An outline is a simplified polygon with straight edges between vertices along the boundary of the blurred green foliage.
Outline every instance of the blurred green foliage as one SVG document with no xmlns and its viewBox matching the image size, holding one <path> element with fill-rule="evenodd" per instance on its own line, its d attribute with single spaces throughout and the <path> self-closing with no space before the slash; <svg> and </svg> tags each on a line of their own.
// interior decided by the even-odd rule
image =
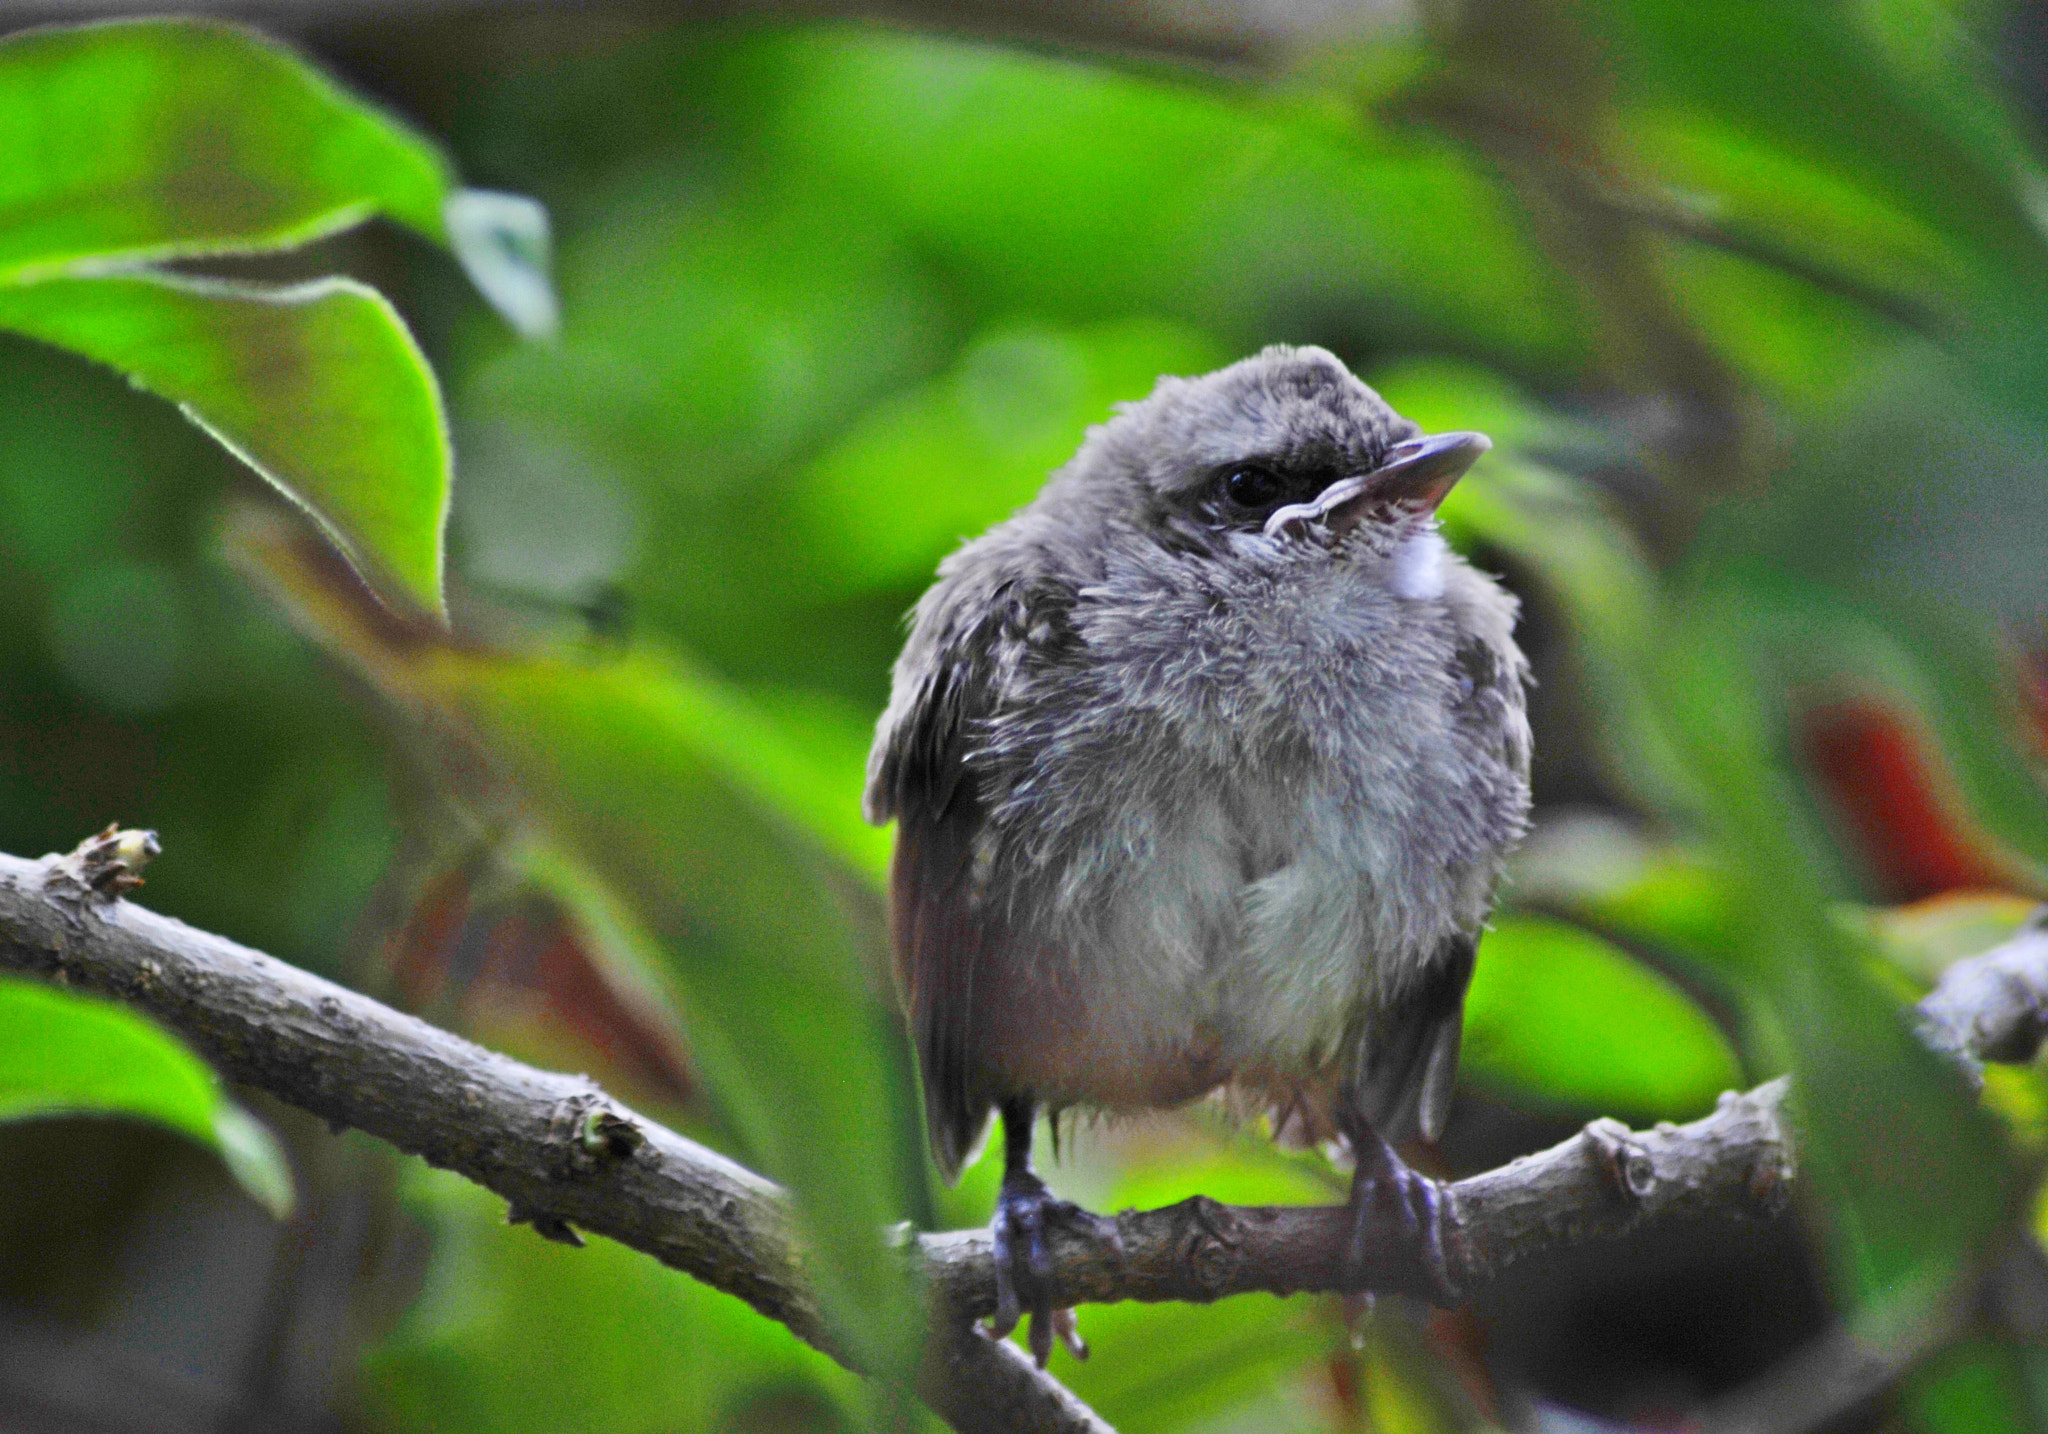
<svg viewBox="0 0 2048 1434">
<path fill-rule="evenodd" d="M 376 987 L 424 876 L 491 850 L 505 874 L 560 906 L 599 980 L 685 1046 L 706 1088 L 672 1115 L 797 1188 L 842 1322 L 882 1364 L 905 1357 L 909 1311 L 866 1233 L 885 1221 L 980 1222 L 993 1194 L 991 1163 L 932 1190 L 878 948 L 887 839 L 857 822 L 866 737 L 909 604 L 950 547 L 1018 506 L 1113 404 L 1273 341 L 1328 343 L 1426 428 L 1483 428 L 1498 444 L 1443 509 L 1451 540 L 1522 593 L 1538 667 L 1538 826 L 1482 953 L 1468 1014 L 1465 1109 L 1550 1117 L 1693 1118 L 1727 1085 L 1794 1074 L 1805 1185 L 1843 1319 L 1899 1358 L 2023 1222 L 2038 1169 L 2040 1083 L 2003 1076 L 1985 1107 L 1911 1038 L 1900 1008 L 1940 966 L 2010 928 L 1896 905 L 1931 892 L 1888 885 L 1885 843 L 1975 852 L 1978 883 L 2036 897 L 2048 844 L 2034 668 L 2045 647 L 2042 174 L 2031 130 L 1994 72 L 1998 6 L 1532 2 L 1492 4 L 1321 45 L 1257 80 L 845 26 L 677 28 L 541 56 L 483 84 L 443 54 L 447 141 L 467 171 L 541 197 L 559 228 L 560 334 L 536 344 L 464 298 L 444 259 L 376 232 L 314 251 L 393 283 L 439 364 L 456 455 L 443 628 L 441 516 L 451 494 L 441 391 L 395 311 L 358 284 L 286 288 L 100 265 L 293 247 L 381 213 L 453 251 L 525 333 L 549 330 L 544 228 L 516 200 L 457 192 L 438 148 L 240 32 L 182 23 L 55 32 L 0 43 L 0 147 L 56 157 L 0 178 L 0 327 L 84 354 L 173 399 L 310 512 L 382 605 L 163 410 L 44 347 L 1 339 L 0 478 L 0 845 L 64 846 L 114 814 L 165 833 L 150 896 L 190 919 Z M 362 1368 L 363 1418 L 379 1428 L 837 1428 L 873 1412 L 841 1373 L 739 1305 L 609 1247 L 573 1254 L 500 1227 L 477 1191 L 408 1174 L 402 1196 L 435 1237 L 424 1292 Z M 1355 1346 L 1334 1301 L 1087 1310 L 1096 1361 L 1062 1371 L 1120 1429 L 1454 1429 L 1489 1418 L 1474 1339 L 1383 1309 Z M 1200 1114 L 1081 1135 L 1054 1181 L 1087 1204 L 1334 1199 L 1334 1171 Z M 1896 1417 L 1926 1432 L 2047 1425 L 2037 1334 L 1989 1316 L 1908 1383 Z M 1815 758 L 1814 715 L 1847 698 L 1880 705 L 1914 765 Z M 118 75 L 120 106 L 81 104 Z"/>
<path fill-rule="evenodd" d="M 1680 990 L 1592 932 L 1543 917 L 1510 916 L 1498 920 L 1487 938 L 1488 961 L 1468 992 L 1463 1072 L 1466 1078 L 1503 1094 L 1628 1116 L 1690 1114 L 1709 1107 L 1719 1092 L 1741 1085 L 1741 1071 L 1724 1035 Z"/>
<path fill-rule="evenodd" d="M 605 1240 L 575 1252 L 506 1224 L 500 1204 L 490 1194 L 442 1172 L 413 1169 L 406 1176 L 406 1198 L 432 1233 L 437 1256 L 426 1283 L 392 1339 L 370 1357 L 365 1371 L 376 1421 L 391 1428 L 431 1428 L 459 1434 L 516 1428 L 546 1434 L 599 1429 L 633 1431 L 691 1428 L 822 1433 L 855 1428 L 861 1409 L 857 1380 L 733 1298 Z M 785 1400 L 801 1418 L 775 1411 Z"/>
<path fill-rule="evenodd" d="M 63 992 L 19 978 L 0 979 L 0 1122 L 82 1113 L 119 1116 L 158 1123 L 213 1148 L 250 1196 L 281 1218 L 292 1209 L 292 1180 L 283 1153 L 267 1129 L 225 1094 L 213 1072 L 178 1041 L 141 1016 L 102 1000 Z"/>
</svg>

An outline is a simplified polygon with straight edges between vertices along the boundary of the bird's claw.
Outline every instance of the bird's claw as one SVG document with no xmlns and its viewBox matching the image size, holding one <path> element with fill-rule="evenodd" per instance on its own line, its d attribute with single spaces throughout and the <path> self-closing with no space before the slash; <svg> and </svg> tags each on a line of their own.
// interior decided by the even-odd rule
<svg viewBox="0 0 2048 1434">
<path fill-rule="evenodd" d="M 1026 1173 L 1005 1179 L 991 1227 L 998 1300 L 988 1328 L 992 1337 L 1003 1338 L 1015 1330 L 1026 1312 L 1032 1317 L 1027 1341 L 1038 1367 L 1046 1367 L 1055 1337 L 1077 1359 L 1087 1359 L 1089 1350 L 1079 1333 L 1074 1310 L 1054 1308 L 1050 1295 L 1054 1263 L 1047 1240 L 1048 1226 L 1059 1221 L 1084 1230 L 1121 1254 L 1123 1246 L 1116 1222 L 1054 1196 L 1036 1176 Z"/>
<path fill-rule="evenodd" d="M 1447 1306 L 1457 1302 L 1458 1290 L 1451 1277 L 1445 1251 L 1446 1197 L 1442 1184 L 1409 1166 L 1376 1136 L 1368 1136 L 1358 1152 L 1350 1207 L 1352 1220 L 1348 1259 L 1354 1287 L 1363 1288 L 1367 1273 L 1371 1227 L 1375 1213 L 1382 1213 L 1409 1238 L 1413 1255 L 1430 1286 L 1434 1302 Z"/>
</svg>

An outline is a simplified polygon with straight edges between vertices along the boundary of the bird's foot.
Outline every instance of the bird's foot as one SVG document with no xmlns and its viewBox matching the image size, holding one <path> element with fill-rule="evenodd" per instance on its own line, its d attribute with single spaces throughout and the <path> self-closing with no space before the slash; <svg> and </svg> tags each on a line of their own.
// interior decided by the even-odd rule
<svg viewBox="0 0 2048 1434">
<path fill-rule="evenodd" d="M 1375 1223 L 1401 1231 L 1407 1246 L 1405 1253 L 1419 1268 L 1433 1302 L 1446 1307 L 1457 1302 L 1459 1291 L 1451 1278 L 1445 1252 L 1445 1233 L 1448 1199 L 1443 1185 L 1406 1164 L 1384 1140 L 1369 1131 L 1354 1142 L 1355 1169 L 1350 1203 L 1351 1227 L 1347 1266 L 1353 1288 L 1362 1289 L 1374 1267 L 1385 1270 L 1386 1260 L 1369 1261 L 1371 1237 Z"/>
<path fill-rule="evenodd" d="M 1026 1171 L 1004 1177 L 992 1224 L 998 1303 L 988 1330 L 994 1338 L 1008 1337 L 1027 1310 L 1031 1317 L 1028 1344 L 1039 1368 L 1046 1367 L 1055 1336 L 1078 1359 L 1087 1359 L 1089 1349 L 1080 1336 L 1073 1308 L 1054 1308 L 1051 1297 L 1052 1259 L 1047 1240 L 1048 1228 L 1063 1223 L 1108 1244 L 1121 1255 L 1123 1243 L 1115 1221 L 1053 1196 L 1040 1178 Z"/>
</svg>

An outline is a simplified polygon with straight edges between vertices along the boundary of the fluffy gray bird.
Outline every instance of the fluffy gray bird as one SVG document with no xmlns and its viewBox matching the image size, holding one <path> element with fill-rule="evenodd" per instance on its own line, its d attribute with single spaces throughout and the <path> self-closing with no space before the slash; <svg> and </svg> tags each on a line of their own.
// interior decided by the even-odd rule
<svg viewBox="0 0 2048 1434">
<path fill-rule="evenodd" d="M 1418 1238 L 1416 1254 L 1444 1285 L 1438 1187 L 1402 1163 L 1389 1144 L 1442 1129 L 1457 1061 L 1464 995 L 1505 853 L 1523 831 L 1528 803 L 1527 665 L 1512 637 L 1516 600 L 1449 551 L 1436 530 L 1436 506 L 1490 442 L 1474 432 L 1424 436 L 1324 349 L 1275 347 L 1201 379 L 1169 378 L 1091 433 L 1030 506 L 945 559 L 915 615 L 869 760 L 866 816 L 899 822 L 892 886 L 894 949 L 919 1056 L 932 1151 L 950 1181 L 1000 1110 L 1008 1157 L 994 1224 L 1002 1334 L 1029 1303 L 1040 1364 L 1055 1330 L 1081 1353 L 1070 1314 L 1049 1307 L 1045 1222 L 1096 1219 L 1049 1194 L 1028 1161 L 1038 1111 L 1169 1108 L 1228 1085 L 1312 1134 L 1343 1133 L 1354 1154 L 1355 1266 L 1373 1201 L 1388 1202 Z"/>
</svg>

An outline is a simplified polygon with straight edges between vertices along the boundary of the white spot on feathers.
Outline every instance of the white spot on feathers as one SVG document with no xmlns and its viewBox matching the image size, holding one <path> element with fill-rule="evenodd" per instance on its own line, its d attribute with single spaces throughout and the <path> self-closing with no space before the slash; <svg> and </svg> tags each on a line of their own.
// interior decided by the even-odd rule
<svg viewBox="0 0 2048 1434">
<path fill-rule="evenodd" d="M 1414 601 L 1436 600 L 1444 595 L 1446 583 L 1444 563 L 1448 548 L 1439 532 L 1432 527 L 1417 533 L 1405 540 L 1392 555 L 1390 561 L 1389 588 L 1398 598 Z"/>
</svg>

